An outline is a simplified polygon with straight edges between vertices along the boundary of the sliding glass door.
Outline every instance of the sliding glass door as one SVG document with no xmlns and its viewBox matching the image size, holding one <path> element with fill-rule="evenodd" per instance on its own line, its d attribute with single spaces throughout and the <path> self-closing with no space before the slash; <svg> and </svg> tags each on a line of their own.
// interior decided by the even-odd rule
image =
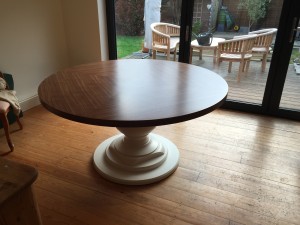
<svg viewBox="0 0 300 225">
<path fill-rule="evenodd" d="M 282 94 L 279 107 L 281 108 L 279 109 L 295 110 L 300 111 L 300 36 L 299 29 L 295 28 L 296 37 L 293 42 L 293 46 L 289 62 L 288 70 L 286 74 L 286 77 Z"/>
<path fill-rule="evenodd" d="M 275 0 L 271 3 L 265 1 L 263 8 L 252 8 L 253 6 L 246 1 L 217 0 L 209 1 L 196 0 L 194 6 L 193 29 L 194 34 L 193 36 L 195 40 L 192 41 L 190 62 L 195 65 L 207 68 L 216 72 L 226 80 L 229 86 L 228 100 L 232 102 L 243 102 L 261 107 L 265 91 L 267 79 L 269 75 L 269 70 L 273 55 L 274 49 L 282 6 L 284 0 Z M 252 53 L 248 68 L 246 67 L 241 73 L 239 70 L 241 63 L 239 59 L 240 55 L 230 53 L 231 49 L 226 50 L 221 54 L 226 56 L 228 60 L 223 60 L 218 65 L 216 57 L 218 58 L 217 52 L 218 42 L 223 41 L 230 41 L 234 38 L 241 37 L 248 35 L 248 32 L 256 32 L 263 29 L 265 34 L 260 33 L 260 42 L 256 48 L 258 51 Z M 246 43 L 246 41 L 237 41 L 231 44 L 238 46 Z M 257 13 L 257 20 L 251 17 L 252 13 Z M 237 53 L 241 54 L 243 50 L 243 45 Z M 211 34 L 212 38 L 206 38 L 209 34 Z M 204 42 L 199 44 L 199 40 Z M 258 1 L 264 2 L 263 0 Z"/>
<path fill-rule="evenodd" d="M 180 37 L 177 36 L 178 45 L 170 50 L 170 56 L 164 51 L 157 51 L 155 59 L 160 60 L 174 60 L 204 67 L 216 72 L 229 83 L 229 95 L 224 107 L 252 112 L 275 115 L 300 118 L 298 111 L 300 109 L 298 81 L 300 77 L 297 69 L 300 64 L 300 32 L 297 28 L 298 24 L 299 4 L 298 0 L 246 0 L 241 1 L 229 0 L 192 0 L 188 1 L 176 0 L 117 0 L 113 1 L 107 0 L 108 31 L 109 39 L 110 59 L 152 59 L 153 55 L 151 42 L 148 42 L 151 31 L 150 24 L 155 21 L 180 26 Z M 255 46 L 257 51 L 253 52 L 250 59 L 240 71 L 240 61 L 233 60 L 232 64 L 225 60 L 219 63 L 218 42 L 242 38 L 250 32 L 255 32 L 263 29 L 268 33 L 272 32 L 271 38 L 265 46 Z M 254 5 L 255 1 L 260 3 L 258 8 Z"/>
<path fill-rule="evenodd" d="M 189 52 L 189 47 L 191 39 L 191 26 L 194 0 L 185 1 L 179 0 L 106 0 L 107 29 L 108 33 L 109 59 L 150 59 L 154 58 L 160 60 L 168 60 L 170 59 L 182 62 L 188 62 Z M 155 30 L 163 34 L 156 38 L 158 49 L 153 57 L 152 36 L 152 30 L 150 26 L 153 23 L 159 23 Z M 174 32 L 170 27 L 179 27 L 178 32 Z M 171 36 L 169 41 L 164 38 L 165 35 Z M 168 29 L 163 26 L 159 27 L 162 24 L 167 25 Z M 169 48 L 169 52 L 165 50 Z"/>
<path fill-rule="evenodd" d="M 116 0 L 109 3 L 110 4 L 114 4 L 115 24 L 116 42 L 117 48 L 116 50 L 118 59 L 152 59 L 152 34 L 151 23 L 166 23 L 175 26 L 179 26 L 181 18 L 181 0 Z M 166 51 L 158 51 L 156 55 L 156 59 L 166 59 Z M 171 42 L 171 50 L 170 53 L 172 59 L 176 53 L 172 45 L 176 47 L 176 43 Z M 178 43 L 180 34 L 172 34 Z M 157 29 L 161 31 L 159 27 Z"/>
<path fill-rule="evenodd" d="M 278 40 L 276 41 L 274 54 L 276 55 L 272 65 L 271 71 L 274 75 L 274 79 L 270 79 L 268 82 L 267 93 L 264 100 L 264 104 L 268 106 L 266 110 L 271 114 L 282 116 L 293 119 L 300 120 L 300 72 L 299 68 L 300 64 L 300 35 L 299 31 L 300 23 L 299 25 L 300 11 L 300 2 L 297 0 L 284 1 L 279 28 Z"/>
<path fill-rule="evenodd" d="M 252 1 L 212 0 L 207 1 L 201 0 L 195 0 L 193 14 L 193 22 L 192 29 L 193 33 L 191 42 L 189 62 L 194 65 L 204 67 L 216 72 L 226 80 L 229 85 L 229 92 L 227 100 L 223 107 L 234 109 L 285 117 L 300 120 L 300 26 L 299 22 L 300 10 L 300 2 L 297 0 L 250 0 Z M 239 70 L 240 62 L 237 60 L 232 60 L 232 67 L 229 66 L 230 62 L 224 60 L 218 63 L 218 42 L 226 41 L 230 41 L 239 37 L 243 37 L 251 32 L 256 33 L 259 37 L 254 46 L 248 68 L 241 72 Z M 263 44 L 261 30 L 267 33 L 273 33 L 271 42 L 266 41 L 267 55 L 263 50 L 264 45 L 258 46 L 258 44 Z"/>
</svg>

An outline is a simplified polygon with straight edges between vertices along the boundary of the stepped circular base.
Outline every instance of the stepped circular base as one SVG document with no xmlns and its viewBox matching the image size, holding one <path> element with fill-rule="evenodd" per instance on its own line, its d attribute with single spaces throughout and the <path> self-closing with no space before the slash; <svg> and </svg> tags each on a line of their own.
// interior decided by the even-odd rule
<svg viewBox="0 0 300 225">
<path fill-rule="evenodd" d="M 176 146 L 169 140 L 161 136 L 152 133 L 148 135 L 149 139 L 147 146 L 149 146 L 145 154 L 139 154 L 131 155 L 132 149 L 128 149 L 129 154 L 124 154 L 124 146 L 119 147 L 122 143 L 123 134 L 114 136 L 106 140 L 98 146 L 94 154 L 93 159 L 94 165 L 96 169 L 104 178 L 117 183 L 129 185 L 140 185 L 153 183 L 161 180 L 167 177 L 175 171 L 178 166 L 179 160 L 179 152 Z M 126 147 L 134 148 L 134 143 L 130 146 L 125 146 Z M 158 149 L 154 151 L 153 148 Z"/>
</svg>

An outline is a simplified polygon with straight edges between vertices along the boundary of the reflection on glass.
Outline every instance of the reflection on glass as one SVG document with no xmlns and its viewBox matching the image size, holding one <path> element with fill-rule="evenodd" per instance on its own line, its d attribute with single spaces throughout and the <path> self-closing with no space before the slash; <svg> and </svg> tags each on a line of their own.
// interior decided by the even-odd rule
<svg viewBox="0 0 300 225">
<path fill-rule="evenodd" d="M 144 1 L 135 1 L 115 0 L 115 14 L 116 24 L 117 44 L 117 48 L 118 58 L 122 58 L 126 57 L 130 55 L 134 52 L 140 51 L 143 43 L 144 37 L 144 23 L 143 19 L 144 15 Z"/>
<path fill-rule="evenodd" d="M 244 0 L 238 1 L 222 0 L 210 0 L 208 4 L 204 4 L 203 1 L 195 1 L 194 10 L 193 27 L 194 39 L 191 44 L 190 63 L 199 66 L 207 68 L 219 74 L 228 82 L 229 88 L 228 99 L 236 101 L 258 104 L 262 103 L 267 78 L 278 26 L 283 0 L 273 1 L 271 5 L 269 1 L 259 0 Z M 256 48 L 250 48 L 250 50 L 257 50 L 250 52 L 243 52 L 246 48 L 246 41 L 239 41 L 233 39 L 242 38 L 249 38 L 250 33 L 256 33 L 260 38 L 255 41 Z M 261 4 L 252 4 L 258 1 L 263 4 L 263 7 L 255 8 Z M 241 60 L 242 55 L 249 60 Z M 219 46 L 222 47 L 222 56 L 220 53 Z M 214 37 L 208 38 L 211 32 Z M 223 55 L 227 60 L 221 60 Z M 221 45 L 224 41 L 229 43 Z"/>
<path fill-rule="evenodd" d="M 143 0 L 137 1 L 119 0 L 115 0 L 115 14 L 116 22 L 117 48 L 118 58 L 134 58 L 143 59 L 152 58 L 152 35 L 151 24 L 156 22 L 161 23 L 168 23 L 174 25 L 179 25 L 180 21 L 181 5 L 181 0 Z M 175 48 L 171 48 L 170 53 L 171 56 L 167 57 L 167 47 L 163 47 L 163 51 L 159 51 L 156 55 L 158 59 L 164 59 L 171 58 L 173 59 Z M 166 33 L 178 39 L 172 41 L 171 46 L 176 45 L 179 41 L 179 33 L 173 33 L 172 29 L 161 28 L 159 32 Z"/>
<path fill-rule="evenodd" d="M 294 43 L 292 52 L 287 73 L 283 91 L 280 103 L 280 108 L 284 108 L 294 110 L 300 110 L 300 24 L 298 24 L 298 28 Z"/>
</svg>

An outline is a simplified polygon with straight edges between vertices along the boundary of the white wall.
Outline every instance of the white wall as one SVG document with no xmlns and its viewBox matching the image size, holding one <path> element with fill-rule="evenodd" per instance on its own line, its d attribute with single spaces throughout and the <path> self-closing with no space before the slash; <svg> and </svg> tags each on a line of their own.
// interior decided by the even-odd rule
<svg viewBox="0 0 300 225">
<path fill-rule="evenodd" d="M 99 26 L 98 19 L 98 11 L 97 0 L 62 0 L 63 15 L 64 19 L 66 39 L 68 44 L 68 52 L 70 65 L 76 65 L 90 62 L 100 60 L 101 56 L 100 47 Z"/>
<path fill-rule="evenodd" d="M 0 22 L 0 71 L 14 74 L 15 86 L 19 100 L 23 101 L 36 95 L 38 85 L 44 78 L 52 73 L 56 70 L 64 67 L 68 65 L 68 61 L 67 48 L 62 20 L 61 0 L 0 0 L 0 13 L 1 17 Z"/>
<path fill-rule="evenodd" d="M 41 81 L 49 75 L 56 71 L 69 66 L 97 60 L 101 59 L 97 0 L 0 0 L 0 71 L 14 74 L 15 88 L 18 97 L 21 102 L 30 102 L 31 99 L 37 99 L 37 88 Z"/>
</svg>

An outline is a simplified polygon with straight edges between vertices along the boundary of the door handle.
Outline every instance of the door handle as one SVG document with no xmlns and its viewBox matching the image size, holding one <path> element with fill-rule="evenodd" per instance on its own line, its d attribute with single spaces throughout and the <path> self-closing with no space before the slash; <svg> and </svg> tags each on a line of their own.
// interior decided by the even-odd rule
<svg viewBox="0 0 300 225">
<path fill-rule="evenodd" d="M 298 18 L 296 17 L 295 16 L 293 20 L 293 24 L 290 34 L 289 43 L 293 43 L 293 38 L 296 31 L 297 33 L 297 24 Z"/>
<path fill-rule="evenodd" d="M 189 25 L 186 26 L 185 40 L 187 43 L 189 36 Z"/>
</svg>

